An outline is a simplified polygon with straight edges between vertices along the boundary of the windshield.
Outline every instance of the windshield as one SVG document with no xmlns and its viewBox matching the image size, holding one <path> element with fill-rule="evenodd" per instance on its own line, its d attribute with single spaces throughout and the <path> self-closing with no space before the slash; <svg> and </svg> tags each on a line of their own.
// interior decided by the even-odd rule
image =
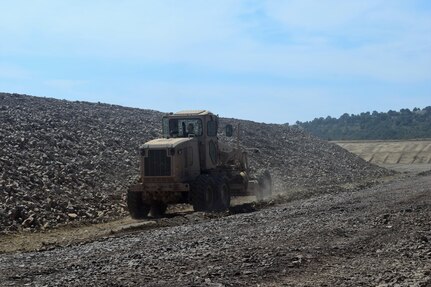
<svg viewBox="0 0 431 287">
<path fill-rule="evenodd" d="M 176 119 L 163 118 L 163 136 L 167 138 L 174 137 L 181 137 L 198 136 L 202 136 L 202 123 L 201 119 L 195 118 L 174 118 Z"/>
</svg>

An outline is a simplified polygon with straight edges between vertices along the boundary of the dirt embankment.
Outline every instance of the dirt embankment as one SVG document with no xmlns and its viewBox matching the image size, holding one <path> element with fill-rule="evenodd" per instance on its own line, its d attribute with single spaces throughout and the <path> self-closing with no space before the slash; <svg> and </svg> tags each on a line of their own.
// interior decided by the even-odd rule
<svg viewBox="0 0 431 287">
<path fill-rule="evenodd" d="M 365 160 L 391 170 L 394 170 L 398 172 L 423 172 L 431 169 L 431 140 L 424 140 L 399 140 L 383 141 L 379 140 L 371 141 L 336 141 L 335 143 L 349 151 L 359 156 Z"/>
<path fill-rule="evenodd" d="M 301 286 L 431 286 L 431 199 L 430 195 L 431 175 L 406 176 L 364 190 L 337 192 L 277 205 L 240 214 L 195 220 L 197 218 L 184 216 L 180 225 L 139 231 L 102 238 L 88 243 L 55 248 L 37 252 L 4 254 L 0 255 L 0 281 L 5 286 L 13 286 L 31 284 L 38 286 Z"/>
<path fill-rule="evenodd" d="M 358 155 L 367 161 L 377 164 L 423 164 L 431 164 L 431 140 L 406 140 L 402 141 L 398 140 L 388 141 L 377 141 L 340 141 L 335 143 L 353 153 Z"/>
<path fill-rule="evenodd" d="M 124 202 L 125 190 L 138 171 L 137 148 L 146 141 L 160 136 L 162 113 L 150 110 L 136 109 L 97 103 L 76 102 L 0 93 L 0 233 L 28 230 L 50 229 L 61 225 L 79 222 L 100 223 L 127 215 Z M 337 185 L 343 185 L 387 175 L 386 170 L 370 164 L 335 145 L 322 141 L 299 130 L 282 125 L 264 124 L 233 119 L 222 119 L 222 127 L 226 122 L 241 123 L 241 144 L 247 148 L 259 148 L 262 152 L 250 154 L 252 166 L 256 168 L 269 168 L 274 178 L 277 191 L 295 194 L 306 192 L 318 193 Z"/>
</svg>

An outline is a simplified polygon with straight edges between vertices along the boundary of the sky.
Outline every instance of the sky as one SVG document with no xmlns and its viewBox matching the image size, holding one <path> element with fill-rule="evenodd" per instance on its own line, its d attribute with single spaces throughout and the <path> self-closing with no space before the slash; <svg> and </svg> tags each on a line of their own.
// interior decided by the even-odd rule
<svg viewBox="0 0 431 287">
<path fill-rule="evenodd" d="M 272 1 L 242 0 L 121 0 L 15 0 L 0 2 L 0 92 L 17 93 L 70 100 L 101 102 L 171 112 L 187 109 L 206 109 L 223 116 L 270 123 L 293 123 L 326 116 L 339 117 L 344 113 L 355 114 L 368 111 L 384 111 L 418 107 L 423 108 L 431 105 L 431 0 L 276 0 Z"/>
</svg>

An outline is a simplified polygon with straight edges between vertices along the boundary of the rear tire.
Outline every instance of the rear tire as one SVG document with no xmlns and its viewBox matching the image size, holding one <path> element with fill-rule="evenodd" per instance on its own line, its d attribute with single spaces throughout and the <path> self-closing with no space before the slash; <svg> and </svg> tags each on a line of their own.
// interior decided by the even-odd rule
<svg viewBox="0 0 431 287">
<path fill-rule="evenodd" d="M 132 218 L 137 219 L 141 219 L 147 217 L 150 210 L 150 206 L 148 204 L 144 203 L 142 197 L 142 193 L 140 192 L 136 192 L 128 191 L 127 194 L 127 204 L 129 212 Z"/>
<path fill-rule="evenodd" d="M 214 180 L 210 176 L 206 175 L 201 175 L 196 178 L 192 185 L 191 194 L 191 199 L 194 211 L 212 211 L 214 208 L 215 199 L 214 184 Z"/>
<path fill-rule="evenodd" d="M 215 182 L 214 191 L 215 189 L 215 198 L 216 198 L 214 210 L 219 211 L 224 211 L 229 209 L 231 200 L 230 191 L 228 184 L 226 180 L 223 176 L 218 176 L 220 177 L 216 177 Z"/>
<path fill-rule="evenodd" d="M 260 172 L 257 178 L 259 185 L 259 190 L 256 195 L 256 196 L 258 200 L 262 200 L 271 196 L 272 194 L 272 179 L 270 174 L 268 170 L 263 170 L 265 171 Z"/>
</svg>

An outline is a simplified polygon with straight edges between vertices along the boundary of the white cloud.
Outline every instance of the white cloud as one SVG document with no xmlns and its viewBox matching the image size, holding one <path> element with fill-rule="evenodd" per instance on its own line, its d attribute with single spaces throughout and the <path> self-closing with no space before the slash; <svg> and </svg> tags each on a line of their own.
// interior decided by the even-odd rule
<svg viewBox="0 0 431 287">
<path fill-rule="evenodd" d="M 344 1 L 329 0 L 243 1 L 173 1 L 106 0 L 80 1 L 17 0 L 1 2 L 0 35 L 2 40 L 0 55 L 10 66 L 0 65 L 0 80 L 10 77 L 23 78 L 29 73 L 37 76 L 32 80 L 39 83 L 41 94 L 44 88 L 52 91 L 44 94 L 66 93 L 73 99 L 74 93 L 92 98 L 113 96 L 121 90 L 105 89 L 102 80 L 113 86 L 126 66 L 141 67 L 152 66 L 159 68 L 159 76 L 154 76 L 152 81 L 145 81 L 145 74 L 131 74 L 135 79 L 141 77 L 146 86 L 131 82 L 120 82 L 131 91 L 130 95 L 147 95 L 164 96 L 177 104 L 199 103 L 204 104 L 222 95 L 222 104 L 245 94 L 256 102 L 264 95 L 278 102 L 287 95 L 296 106 L 311 102 L 320 103 L 316 98 L 329 98 L 338 92 L 336 88 L 329 88 L 321 83 L 352 82 L 352 96 L 368 80 L 392 87 L 401 84 L 427 86 L 423 93 L 430 92 L 429 84 L 431 77 L 431 12 L 417 10 L 413 1 L 358 0 Z M 179 67 L 209 74 L 211 85 L 189 76 L 181 85 L 163 78 L 163 74 Z M 72 66 L 75 59 L 80 63 L 90 62 L 91 72 L 72 74 L 80 68 L 71 69 L 55 65 L 59 62 Z M 260 76 L 271 79 L 278 84 L 262 83 L 257 87 L 252 80 Z M 163 110 L 172 110 L 166 100 L 159 108 Z M 189 102 L 182 102 L 180 97 L 191 97 Z M 238 76 L 243 81 L 232 86 Z"/>
<path fill-rule="evenodd" d="M 352 21 L 359 20 L 367 12 L 380 6 L 383 1 L 371 0 L 351 1 L 329 0 L 322 1 L 308 0 L 297 0 L 283 1 L 279 0 L 277 1 L 268 1 L 266 7 L 266 12 L 272 17 L 284 25 L 293 29 L 307 30 L 315 32 L 324 31 L 330 31 L 335 28 L 337 29 L 343 25 L 348 24 Z"/>
<path fill-rule="evenodd" d="M 25 80 L 30 78 L 31 76 L 31 72 L 15 65 L 11 65 L 5 64 L 0 63 L 0 79 L 6 79 L 21 80 Z"/>
<path fill-rule="evenodd" d="M 72 89 L 83 87 L 81 86 L 85 85 L 89 83 L 86 81 L 81 80 L 61 79 L 52 79 L 44 81 L 44 85 L 48 86 L 49 88 L 53 88 L 57 90 L 61 90 L 66 91 L 74 90 Z"/>
<path fill-rule="evenodd" d="M 16 40 L 21 41 L 27 37 L 29 45 L 37 49 L 28 49 L 27 53 L 41 54 L 45 55 L 60 48 L 68 52 L 82 56 L 89 55 L 116 56 L 146 58 L 156 58 L 163 61 L 164 57 L 175 56 L 184 51 L 213 43 L 218 43 L 233 37 L 238 32 L 235 25 L 231 22 L 240 6 L 230 1 L 221 1 L 213 2 L 209 5 L 203 1 L 134 1 L 35 1 L 31 2 L 21 1 L 22 6 L 15 4 L 4 7 L 7 16 L 0 19 L 1 34 L 8 37 L 11 47 L 8 51 L 13 52 Z M 36 36 L 40 37 L 46 42 L 37 42 Z"/>
<path fill-rule="evenodd" d="M 254 16 L 255 25 L 264 25 L 258 17 L 267 17 L 273 26 L 269 31 L 277 30 L 289 37 L 287 42 L 262 41 L 253 34 L 247 21 L 240 16 L 253 9 L 241 2 L 225 1 L 121 1 L 54 1 L 41 0 L 32 2 L 20 1 L 21 5 L 3 3 L 5 16 L 0 19 L 1 36 L 8 45 L 2 45 L 0 52 L 15 55 L 33 55 L 45 57 L 76 57 L 114 59 L 121 61 L 162 64 L 184 63 L 198 68 L 239 73 L 268 73 L 278 77 L 312 77 L 329 75 L 344 76 L 360 76 L 383 80 L 408 81 L 429 79 L 430 47 L 431 24 L 430 15 L 419 15 L 405 9 L 395 2 L 369 0 L 359 1 L 340 1 L 334 0 L 318 1 L 304 0 L 264 2 L 255 6 L 262 10 L 262 15 Z"/>
</svg>

